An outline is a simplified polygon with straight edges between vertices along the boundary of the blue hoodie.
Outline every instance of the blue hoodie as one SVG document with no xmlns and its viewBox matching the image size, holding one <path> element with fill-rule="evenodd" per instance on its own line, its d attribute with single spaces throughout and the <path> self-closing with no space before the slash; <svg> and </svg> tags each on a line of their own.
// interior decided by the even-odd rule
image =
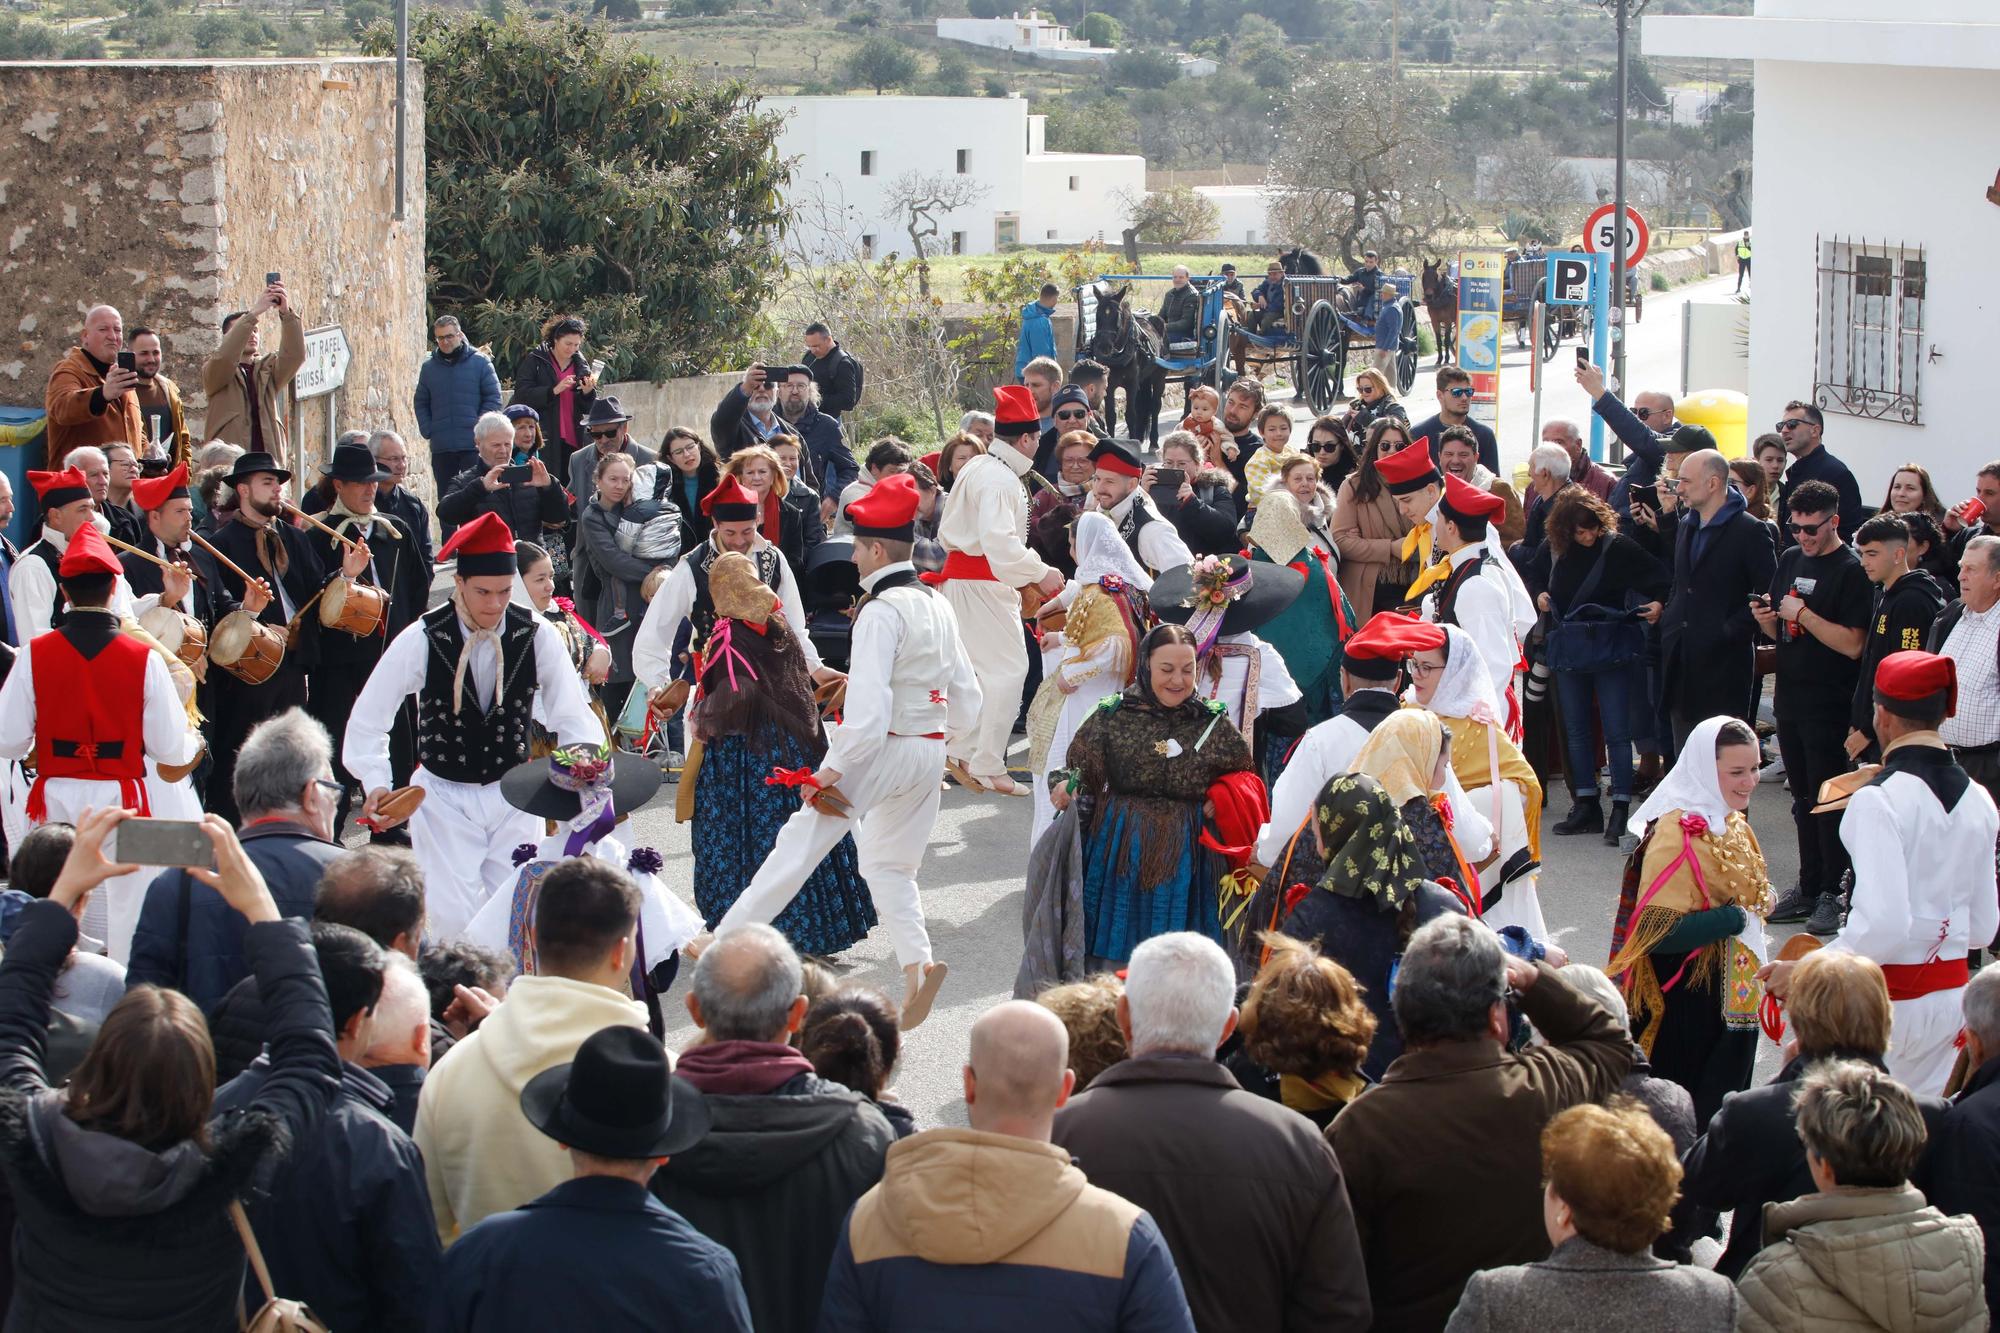
<svg viewBox="0 0 2000 1333">
<path fill-rule="evenodd" d="M 1023 306 L 1013 377 L 1018 381 L 1030 361 L 1039 356 L 1054 358 L 1057 354 L 1050 309 L 1037 300 Z"/>
<path fill-rule="evenodd" d="M 1747 511 L 1747 503 L 1741 491 L 1732 480 L 1728 487 L 1724 503 L 1707 522 L 1701 521 L 1697 512 L 1690 508 L 1682 521 L 1691 527 L 1690 538 L 1692 545 L 1690 550 L 1691 564 L 1698 563 L 1712 534 L 1737 514 Z"/>
</svg>

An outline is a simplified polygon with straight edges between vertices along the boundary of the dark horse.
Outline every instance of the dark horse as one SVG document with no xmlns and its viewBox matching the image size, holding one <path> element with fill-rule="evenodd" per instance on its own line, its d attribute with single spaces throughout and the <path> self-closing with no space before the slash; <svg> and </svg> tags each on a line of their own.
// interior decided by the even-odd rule
<svg viewBox="0 0 2000 1333">
<path fill-rule="evenodd" d="M 1167 372 L 1157 361 L 1163 345 L 1163 331 L 1156 316 L 1132 309 L 1129 283 L 1112 291 L 1098 289 L 1094 329 L 1089 346 L 1090 356 L 1107 368 L 1108 376 L 1104 407 L 1105 425 L 1118 436 L 1117 396 L 1122 388 L 1125 396 L 1126 437 L 1158 446 L 1158 418 L 1165 399 Z"/>
<path fill-rule="evenodd" d="M 1324 276 L 1328 271 L 1324 257 L 1302 247 L 1295 247 L 1280 254 L 1279 261 L 1288 276 Z"/>
<path fill-rule="evenodd" d="M 1425 260 L 1422 271 L 1422 288 L 1423 300 L 1432 325 L 1439 366 L 1444 365 L 1455 356 L 1458 318 L 1458 291 L 1456 282 L 1446 274 L 1442 261 Z"/>
</svg>

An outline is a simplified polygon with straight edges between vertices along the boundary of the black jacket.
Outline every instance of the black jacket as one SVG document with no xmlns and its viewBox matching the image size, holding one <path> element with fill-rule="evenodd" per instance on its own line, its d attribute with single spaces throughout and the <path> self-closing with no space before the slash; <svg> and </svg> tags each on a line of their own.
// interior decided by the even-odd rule
<svg viewBox="0 0 2000 1333">
<path fill-rule="evenodd" d="M 1589 604 L 1624 610 L 1656 599 L 1664 603 L 1673 590 L 1670 573 L 1640 544 L 1620 532 L 1602 535 L 1594 549 L 1573 544 L 1562 556 L 1552 561 L 1547 585 L 1555 615 L 1568 615 L 1584 602 L 1579 598 L 1600 556 L 1605 563 L 1587 598 Z"/>
<path fill-rule="evenodd" d="M 561 474 L 550 459 L 543 459 L 551 478 L 549 485 L 539 488 L 521 480 L 488 492 L 482 481 L 489 468 L 477 462 L 453 480 L 438 507 L 438 518 L 448 527 L 462 526 L 486 512 L 494 512 L 507 522 L 517 541 L 541 543 L 548 540 L 544 530 L 564 527 L 569 517 L 568 498 L 560 480 Z"/>
<path fill-rule="evenodd" d="M 1990 1308 L 2000 1309 L 2000 1058 L 1986 1060 L 1972 1075 L 1941 1118 L 1931 1123 L 1931 1140 L 1913 1180 L 1933 1206 L 1948 1215 L 1970 1214 L 1976 1218 L 1987 1238 L 1985 1284 Z"/>
<path fill-rule="evenodd" d="M 1798 485 L 1811 480 L 1820 480 L 1834 487 L 1839 497 L 1840 533 L 1850 541 L 1864 520 L 1866 508 L 1853 473 L 1845 464 L 1831 454 L 1822 443 L 1807 456 L 1793 458 L 1788 464 L 1780 484 L 1776 506 L 1776 516 L 1781 532 L 1781 540 L 1790 541 L 1789 534 L 1785 528 L 1789 515 L 1789 497 Z"/>
<path fill-rule="evenodd" d="M 805 446 L 799 468 L 820 495 L 838 496 L 847 485 L 858 479 L 860 468 L 844 437 L 839 420 L 810 406 L 797 421 L 785 423 L 785 429 L 799 437 Z M 746 418 L 749 401 L 740 384 L 731 387 L 710 418 L 710 437 L 722 460 L 727 461 L 736 450 L 762 441 Z"/>
<path fill-rule="evenodd" d="M 1674 563 L 1674 591 L 1661 617 L 1663 692 L 1670 707 L 1688 716 L 1741 715 L 1750 707 L 1757 626 L 1750 612 L 1750 594 L 1769 590 L 1775 571 L 1775 553 L 1767 526 L 1743 509 L 1740 495 L 1732 490 L 1727 513 L 1703 535 L 1701 558 L 1695 558 L 1699 517 L 1691 510 L 1677 528 Z"/>
<path fill-rule="evenodd" d="M 825 359 L 816 358 L 810 351 L 804 353 L 801 362 L 811 373 L 819 392 L 819 410 L 837 421 L 841 415 L 857 406 L 863 392 L 864 370 L 862 363 L 837 342 Z"/>
<path fill-rule="evenodd" d="M 1243 547 L 1236 530 L 1240 516 L 1236 500 L 1237 492 L 1229 483 L 1229 474 L 1223 469 L 1206 469 L 1193 482 L 1193 497 L 1168 514 L 1185 543 L 1196 556 L 1234 554 Z"/>
<path fill-rule="evenodd" d="M 1930 629 L 1946 608 L 1948 593 L 1929 572 L 1914 568 L 1885 590 L 1878 587 L 1868 622 L 1850 716 L 1850 725 L 1873 739 L 1874 675 L 1881 660 L 1892 652 L 1924 649 Z"/>
<path fill-rule="evenodd" d="M 559 379 L 551 348 L 541 345 L 527 353 L 517 365 L 510 403 L 526 404 L 537 412 L 548 456 L 544 459 L 553 473 L 560 478 L 567 466 L 569 454 L 575 452 L 562 439 L 557 416 L 554 388 Z M 578 420 L 574 433 L 576 449 L 589 444 L 588 434 L 581 422 L 588 416 L 597 398 L 596 391 L 587 392 L 573 391 L 571 400 Z M 580 351 L 572 356 L 566 371 L 580 383 L 589 375 L 589 364 Z"/>
<path fill-rule="evenodd" d="M 1167 343 L 1188 341 L 1197 339 L 1202 309 L 1201 293 L 1191 283 L 1182 287 L 1170 287 L 1161 298 L 1159 314 Z"/>
<path fill-rule="evenodd" d="M 805 560 L 810 551 L 826 539 L 826 528 L 820 514 L 820 495 L 808 487 L 789 489 L 780 504 L 780 533 L 778 545 L 791 565 L 795 579 L 801 578 L 806 570 Z"/>
<path fill-rule="evenodd" d="M 273 583 L 274 594 L 280 584 L 295 613 L 309 604 L 316 593 L 341 572 L 338 562 L 329 568 L 304 533 L 287 522 L 273 520 L 267 525 L 284 547 L 288 567 Z M 257 528 L 234 517 L 218 526 L 209 540 L 222 555 L 254 577 L 269 578 L 259 558 Z M 320 628 L 316 610 L 301 617 L 301 631 L 286 650 L 283 668 L 310 671 L 318 664 Z M 258 618 L 263 623 L 282 629 L 288 624 L 280 597 L 275 595 Z M 241 580 L 224 567 L 219 574 L 224 595 L 240 604 L 245 589 Z M 224 671 L 212 671 L 211 682 L 235 692 L 241 683 Z"/>
<path fill-rule="evenodd" d="M 305 1302 L 333 1329 L 420 1330 L 441 1262 L 441 1249 L 421 1158 L 412 1140 L 387 1117 L 395 1101 L 390 1089 L 365 1069 L 344 1063 L 338 1092 L 317 1135 L 299 1142 L 269 1182 L 268 1193 L 247 1209 L 277 1292 Z M 273 1074 L 270 1061 L 263 1059 L 217 1091 L 216 1108 L 224 1114 L 253 1104 Z M 263 1301 L 253 1274 L 246 1279 L 246 1305 L 253 1310 Z"/>
<path fill-rule="evenodd" d="M 43 1074 L 42 1045 L 54 977 L 77 939 L 76 919 L 59 903 L 30 903 L 0 965 L 0 1157 L 20 1222 L 14 1233 L 16 1284 L 5 1327 L 12 1333 L 111 1333 L 166 1326 L 201 1331 L 233 1329 L 246 1266 L 242 1245 L 226 1214 L 227 1203 L 284 1156 L 287 1146 L 316 1138 L 341 1076 L 327 997 L 304 921 L 249 925 L 244 944 L 254 970 L 272 997 L 272 1074 L 246 1108 L 211 1120 L 207 1148 L 188 1140 L 157 1151 L 71 1122 Z"/>
<path fill-rule="evenodd" d="M 194 615 L 208 628 L 237 608 L 238 604 L 223 586 L 219 566 L 205 550 L 191 544 L 182 559 L 196 574 L 192 589 Z M 133 596 L 160 595 L 163 591 L 163 570 L 155 563 L 132 553 L 121 553 L 119 559 Z M 165 556 L 164 546 L 148 532 L 134 544 L 155 555 Z"/>
<path fill-rule="evenodd" d="M 1593 412 L 1600 417 L 1629 452 L 1624 473 L 1614 485 L 1609 502 L 1622 517 L 1630 514 L 1630 488 L 1657 484 L 1671 436 L 1653 430 L 1612 394 L 1607 392 L 1593 402 Z"/>
</svg>

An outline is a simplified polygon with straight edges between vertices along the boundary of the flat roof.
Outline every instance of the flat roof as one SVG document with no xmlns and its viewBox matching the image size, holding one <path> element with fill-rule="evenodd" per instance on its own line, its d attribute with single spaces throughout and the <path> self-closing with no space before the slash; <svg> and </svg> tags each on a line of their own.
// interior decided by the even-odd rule
<svg viewBox="0 0 2000 1333">
<path fill-rule="evenodd" d="M 1646 56 L 1749 59 L 1882 67 L 2000 71 L 2000 22 L 1926 22 L 1868 19 L 1743 16 L 1646 16 L 1641 19 L 1641 49 Z"/>
</svg>

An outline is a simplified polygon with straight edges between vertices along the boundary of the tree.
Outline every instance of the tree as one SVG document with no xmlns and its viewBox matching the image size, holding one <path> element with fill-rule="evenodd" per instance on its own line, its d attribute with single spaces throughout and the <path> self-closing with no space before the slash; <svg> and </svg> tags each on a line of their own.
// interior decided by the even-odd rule
<svg viewBox="0 0 2000 1333">
<path fill-rule="evenodd" d="M 1215 202 L 1191 186 L 1177 185 L 1165 190 L 1149 192 L 1138 198 L 1123 195 L 1117 200 L 1124 208 L 1129 227 L 1148 243 L 1176 246 L 1206 241 L 1215 235 L 1221 220 L 1220 208 Z"/>
<path fill-rule="evenodd" d="M 1107 65 L 1107 79 L 1113 87 L 1158 88 L 1177 81 L 1180 73 L 1178 60 L 1174 52 L 1161 50 L 1125 50 L 1115 55 Z"/>
<path fill-rule="evenodd" d="M 411 50 L 424 66 L 427 209 L 426 257 L 431 310 L 460 316 L 472 344 L 491 343 L 503 371 L 536 344 L 543 320 L 562 311 L 588 320 L 592 348 L 613 366 L 612 378 L 660 379 L 741 364 L 780 264 L 777 246 L 788 221 L 789 170 L 775 155 L 778 118 L 759 113 L 745 84 L 662 63 L 582 18 L 506 22 L 432 7 L 412 23 Z M 380 25 L 363 42 L 367 54 L 387 55 L 395 38 Z"/>
<path fill-rule="evenodd" d="M 920 295 L 929 299 L 928 271 L 929 242 L 940 234 L 943 220 L 951 213 L 975 203 L 989 192 L 989 186 L 971 176 L 937 173 L 908 172 L 896 178 L 889 184 L 885 200 L 887 207 L 900 221 L 911 240 Z"/>
<path fill-rule="evenodd" d="M 850 57 L 847 63 L 848 74 L 855 83 L 870 86 L 879 96 L 888 88 L 908 84 L 918 74 L 918 61 L 912 51 L 894 39 L 885 35 L 876 35 L 868 38 Z"/>
<path fill-rule="evenodd" d="M 1097 12 L 1092 12 L 1085 15 L 1077 34 L 1093 47 L 1116 49 L 1122 40 L 1122 29 L 1117 19 L 1108 14 Z"/>
<path fill-rule="evenodd" d="M 1518 219 L 1517 231 L 1526 238 L 1552 243 L 1563 241 L 1580 222 L 1577 177 L 1558 152 L 1537 133 L 1531 132 L 1505 143 L 1495 156 L 1492 170 L 1493 196 L 1510 207 Z"/>
<path fill-rule="evenodd" d="M 939 95 L 952 96 L 968 96 L 974 85 L 973 74 L 969 63 L 965 56 L 955 49 L 943 47 L 938 51 L 930 81 L 931 85 Z"/>
</svg>

